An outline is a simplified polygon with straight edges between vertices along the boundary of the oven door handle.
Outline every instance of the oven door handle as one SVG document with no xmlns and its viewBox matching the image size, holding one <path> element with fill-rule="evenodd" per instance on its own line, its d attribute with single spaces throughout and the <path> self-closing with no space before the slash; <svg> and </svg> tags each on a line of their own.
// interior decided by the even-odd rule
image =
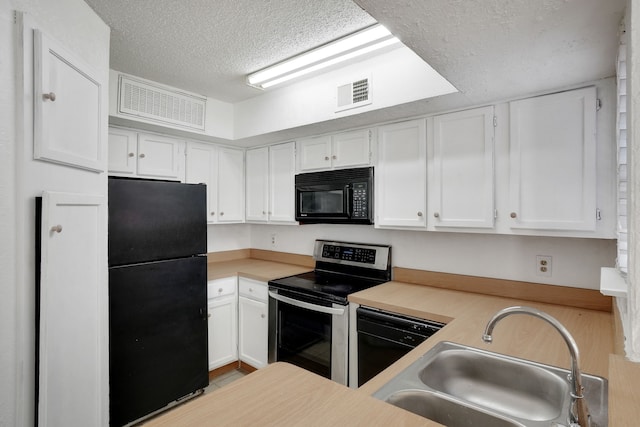
<svg viewBox="0 0 640 427">
<path fill-rule="evenodd" d="M 313 311 L 320 312 L 333 315 L 344 315 L 346 309 L 340 308 L 327 307 L 309 303 L 284 296 L 283 296 L 269 290 L 269 296 L 274 299 L 297 307 L 308 309 Z"/>
</svg>

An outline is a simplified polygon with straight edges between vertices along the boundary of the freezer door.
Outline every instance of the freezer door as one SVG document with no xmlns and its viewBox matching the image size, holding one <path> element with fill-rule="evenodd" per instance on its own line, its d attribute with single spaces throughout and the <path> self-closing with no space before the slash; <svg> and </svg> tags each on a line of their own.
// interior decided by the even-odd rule
<svg viewBox="0 0 640 427">
<path fill-rule="evenodd" d="M 110 177 L 108 198 L 109 216 L 109 265 L 114 266 L 176 258 L 207 253 L 206 204 L 206 186 L 201 184 L 185 184 L 177 182 L 170 182 Z"/>
<path fill-rule="evenodd" d="M 109 273 L 110 361 L 110 418 L 112 426 L 119 426 L 140 418 L 174 401 L 208 385 L 208 364 L 206 256 L 110 268 Z"/>
</svg>

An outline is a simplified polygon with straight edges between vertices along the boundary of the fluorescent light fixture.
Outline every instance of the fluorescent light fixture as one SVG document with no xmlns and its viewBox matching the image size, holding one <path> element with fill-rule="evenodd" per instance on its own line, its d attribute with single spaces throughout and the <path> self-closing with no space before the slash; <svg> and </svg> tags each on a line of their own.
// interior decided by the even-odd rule
<svg viewBox="0 0 640 427">
<path fill-rule="evenodd" d="M 375 25 L 368 28 L 284 61 L 247 76 L 247 83 L 252 86 L 264 89 L 304 75 L 339 63 L 399 42 L 383 25 Z"/>
</svg>

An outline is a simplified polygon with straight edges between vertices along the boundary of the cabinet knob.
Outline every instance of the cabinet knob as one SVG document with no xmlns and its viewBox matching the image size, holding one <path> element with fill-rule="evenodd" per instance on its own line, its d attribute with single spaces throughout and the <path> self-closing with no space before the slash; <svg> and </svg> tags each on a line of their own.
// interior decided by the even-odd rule
<svg viewBox="0 0 640 427">
<path fill-rule="evenodd" d="M 208 318 L 211 318 L 211 313 L 208 313 Z"/>
<path fill-rule="evenodd" d="M 265 319 L 264 318 L 266 317 L 265 314 L 261 314 L 261 318 Z"/>
<path fill-rule="evenodd" d="M 53 92 L 49 92 L 51 93 L 47 93 L 43 94 L 43 99 L 52 101 L 52 102 L 56 100 L 56 94 Z"/>
<path fill-rule="evenodd" d="M 266 213 L 266 211 L 262 211 L 262 214 L 265 215 Z"/>
<path fill-rule="evenodd" d="M 338 156 L 334 155 L 333 154 L 332 159 L 336 160 L 334 159 L 337 159 L 337 157 Z"/>
<path fill-rule="evenodd" d="M 130 153 L 128 153 L 128 157 L 133 157 L 136 155 L 132 152 Z"/>
<path fill-rule="evenodd" d="M 271 215 L 272 213 L 273 212 L 269 211 L 268 214 Z"/>
<path fill-rule="evenodd" d="M 142 153 L 138 156 L 141 158 L 145 158 L 145 154 L 143 153 Z"/>
<path fill-rule="evenodd" d="M 224 212 L 220 212 L 220 216 L 223 216 L 224 214 Z"/>
<path fill-rule="evenodd" d="M 418 211 L 417 214 L 418 217 L 422 217 L 423 215 L 424 214 L 420 211 Z"/>
<path fill-rule="evenodd" d="M 438 212 L 434 212 L 434 216 L 435 218 L 439 218 L 439 216 L 440 216 Z"/>
<path fill-rule="evenodd" d="M 511 218 L 516 218 L 517 216 L 518 215 L 514 212 L 511 212 L 510 215 Z"/>
<path fill-rule="evenodd" d="M 220 293 L 224 292 L 223 291 L 223 288 L 219 288 L 218 291 Z"/>
<path fill-rule="evenodd" d="M 325 158 L 325 161 L 328 161 L 330 159 L 329 156 L 325 156 L 324 160 Z"/>
<path fill-rule="evenodd" d="M 51 227 L 51 232 L 61 233 L 62 229 L 62 226 L 60 225 L 54 225 L 56 226 Z"/>
<path fill-rule="evenodd" d="M 211 216 L 215 216 L 215 212 L 213 210 L 210 214 Z"/>
</svg>

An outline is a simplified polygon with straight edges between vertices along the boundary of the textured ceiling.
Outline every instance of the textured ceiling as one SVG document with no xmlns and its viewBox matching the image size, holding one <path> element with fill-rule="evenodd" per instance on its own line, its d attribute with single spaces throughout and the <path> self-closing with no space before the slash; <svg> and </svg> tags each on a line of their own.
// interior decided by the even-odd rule
<svg viewBox="0 0 640 427">
<path fill-rule="evenodd" d="M 617 32 L 625 9 L 626 0 L 408 0 L 404 1 L 372 0 L 354 0 L 446 78 L 470 100 L 479 103 L 546 91 L 595 80 L 614 75 L 618 40 Z"/>
<path fill-rule="evenodd" d="M 375 20 L 350 0 L 183 0 L 85 0 L 111 28 L 111 68 L 120 71 L 228 102 L 236 102 L 262 93 L 245 85 L 245 75 L 373 24 Z"/>
<path fill-rule="evenodd" d="M 504 100 L 561 89 L 615 75 L 618 30 L 628 0 L 218 0 L 86 0 L 111 28 L 111 68 L 162 83 L 232 103 L 262 94 L 244 84 L 245 75 L 370 25 L 376 20 L 384 25 L 458 89 L 459 93 L 382 109 L 235 142 L 247 145 L 279 141 L 299 136 L 370 125 L 374 123 Z"/>
</svg>

